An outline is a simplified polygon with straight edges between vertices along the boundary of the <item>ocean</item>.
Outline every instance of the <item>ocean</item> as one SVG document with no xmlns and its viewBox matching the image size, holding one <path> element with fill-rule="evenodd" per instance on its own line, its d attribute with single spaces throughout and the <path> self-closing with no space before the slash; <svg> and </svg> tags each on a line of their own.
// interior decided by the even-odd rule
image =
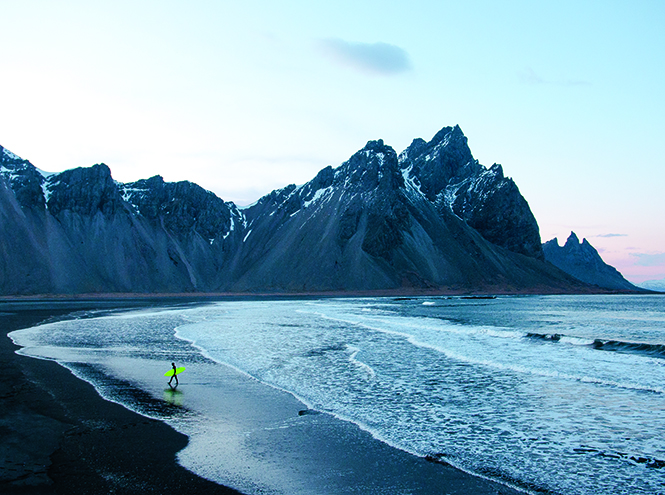
<svg viewBox="0 0 665 495">
<path fill-rule="evenodd" d="M 72 320 L 54 322 L 9 334 L 27 356 L 56 360 L 96 387 L 101 395 L 144 415 L 162 419 L 191 438 L 188 447 L 179 453 L 179 463 L 198 474 L 249 493 L 298 493 L 297 484 L 262 447 L 263 474 L 247 474 L 243 467 L 258 450 L 252 442 L 252 427 L 286 429 L 294 424 L 276 407 L 264 411 L 255 404 L 285 404 L 275 397 L 287 395 L 306 413 L 325 413 L 359 426 L 380 441 L 407 452 L 443 462 L 530 493 L 575 494 L 656 494 L 665 492 L 665 296 L 591 295 L 587 296 L 502 296 L 492 299 L 441 297 L 223 301 L 209 304 L 168 308 L 78 313 Z M 167 388 L 163 375 L 173 363 L 187 367 L 175 392 Z"/>
</svg>

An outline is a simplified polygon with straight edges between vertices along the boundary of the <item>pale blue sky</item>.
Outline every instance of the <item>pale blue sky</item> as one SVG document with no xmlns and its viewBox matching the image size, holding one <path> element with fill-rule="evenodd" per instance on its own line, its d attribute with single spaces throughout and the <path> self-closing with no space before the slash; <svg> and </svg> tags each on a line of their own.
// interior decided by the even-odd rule
<svg viewBox="0 0 665 495">
<path fill-rule="evenodd" d="M 117 180 L 127 182 L 160 174 L 170 181 L 189 179 L 237 204 L 249 204 L 276 187 L 309 181 L 325 165 L 337 166 L 371 139 L 382 138 L 400 152 L 417 136 L 428 140 L 443 126 L 460 124 L 475 156 L 485 166 L 501 163 L 506 174 L 514 179 L 536 215 L 544 241 L 557 236 L 562 244 L 571 230 L 589 241 L 631 281 L 665 278 L 665 95 L 665 1 L 565 1 L 553 2 L 517 1 L 304 2 L 231 1 L 72 1 L 0 0 L 0 110 L 0 144 L 45 170 L 54 171 L 106 162 Z"/>
</svg>

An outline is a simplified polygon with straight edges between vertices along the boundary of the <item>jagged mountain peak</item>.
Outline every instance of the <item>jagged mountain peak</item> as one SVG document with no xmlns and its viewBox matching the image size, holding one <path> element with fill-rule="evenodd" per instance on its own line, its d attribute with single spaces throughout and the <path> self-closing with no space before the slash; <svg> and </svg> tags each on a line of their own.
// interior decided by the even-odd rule
<svg viewBox="0 0 665 495">
<path fill-rule="evenodd" d="M 397 155 L 394 149 L 390 146 L 384 143 L 383 139 L 382 139 L 368 141 L 364 147 L 351 156 L 352 157 L 339 168 L 341 168 L 348 164 L 353 165 L 375 163 L 382 165 L 388 161 L 397 160 Z"/>
<path fill-rule="evenodd" d="M 502 179 L 504 178 L 504 174 L 503 169 L 501 165 L 497 163 L 495 163 L 489 168 L 488 172 L 489 172 L 495 175 L 499 178 Z"/>
<path fill-rule="evenodd" d="M 474 159 L 468 146 L 467 139 L 458 125 L 451 127 L 444 127 L 428 143 L 421 139 L 415 139 L 408 148 L 399 155 L 400 168 L 408 170 L 410 175 L 417 178 L 421 190 L 430 200 L 434 201 L 452 181 L 458 182 L 481 172 L 484 168 Z"/>
<path fill-rule="evenodd" d="M 403 178 L 399 168 L 398 158 L 394 148 L 384 144 L 383 139 L 369 141 L 364 148 L 358 151 L 339 167 L 335 170 L 335 181 L 344 183 L 348 187 L 366 192 L 380 187 L 384 189 L 393 189 L 403 186 Z"/>
<path fill-rule="evenodd" d="M 20 206 L 24 208 L 36 208 L 42 211 L 45 207 L 45 201 L 43 187 L 45 180 L 44 174 L 28 161 L 23 159 L 0 145 L 0 177 L 6 180 L 9 186 L 14 192 L 17 201 Z"/>
<path fill-rule="evenodd" d="M 544 243 L 543 246 L 548 246 L 551 250 L 560 249 L 558 250 L 565 249 L 569 251 L 588 252 L 593 255 L 597 254 L 596 249 L 590 244 L 586 238 L 583 238 L 581 242 L 575 232 L 571 231 L 565 243 L 561 246 L 557 237 L 554 238 Z"/>
<path fill-rule="evenodd" d="M 489 169 L 478 163 L 470 151 L 466 137 L 459 126 L 442 128 L 429 143 L 417 138 L 399 157 L 400 167 L 410 183 L 430 201 L 454 213 L 492 242 L 516 252 L 539 259 L 543 258 L 541 242 L 538 226 L 528 204 L 513 181 L 505 177 L 501 165 L 495 163 Z"/>
<path fill-rule="evenodd" d="M 560 247 L 557 237 L 543 244 L 543 250 L 546 260 L 565 272 L 586 283 L 609 289 L 638 291 L 639 289 L 626 280 L 619 271 L 604 262 L 596 249 L 585 239 L 580 243 L 578 236 L 572 230 L 564 245 Z"/>
<path fill-rule="evenodd" d="M 399 157 L 400 163 L 404 162 L 409 156 L 413 156 L 421 153 L 423 149 L 427 146 L 427 141 L 421 138 L 415 138 L 407 148 L 400 153 Z"/>
<path fill-rule="evenodd" d="M 460 148 L 464 148 L 468 149 L 468 142 L 467 138 L 464 134 L 459 125 L 452 126 L 454 127 L 447 126 L 443 128 L 435 134 L 430 143 L 435 146 L 440 145 L 446 146 L 451 145 Z"/>
<path fill-rule="evenodd" d="M 366 144 L 358 153 L 366 152 L 368 151 L 376 153 L 391 154 L 395 154 L 395 150 L 390 146 L 385 144 L 383 139 L 379 139 L 377 140 L 369 140 Z"/>
<path fill-rule="evenodd" d="M 49 176 L 46 181 L 46 188 L 48 197 L 47 206 L 52 215 L 56 215 L 64 211 L 88 215 L 101 211 L 105 215 L 111 215 L 122 208 L 123 202 L 118 186 L 112 178 L 110 169 L 104 162 L 90 167 L 80 167 L 68 170 Z"/>
<path fill-rule="evenodd" d="M 73 184 L 81 185 L 82 184 L 91 184 L 95 182 L 103 183 L 105 187 L 111 187 L 115 185 L 115 181 L 113 180 L 110 168 L 104 162 L 87 167 L 79 167 L 52 174 L 46 178 L 46 187 L 52 191 L 57 188 L 62 184 L 66 185 Z"/>
<path fill-rule="evenodd" d="M 572 230 L 571 233 L 567 239 L 565 244 L 564 247 L 568 246 L 569 247 L 576 247 L 580 245 L 580 242 L 578 237 Z M 583 240 L 586 241 L 586 239 Z"/>
<path fill-rule="evenodd" d="M 9 150 L 0 145 L 0 164 L 4 164 L 5 162 L 12 161 L 24 161 L 18 156 Z"/>
<path fill-rule="evenodd" d="M 155 175 L 147 179 L 141 179 L 133 183 L 125 184 L 126 187 L 132 184 L 140 184 L 144 185 L 149 188 L 156 187 L 162 187 L 165 183 L 164 178 L 160 175 Z"/>
<path fill-rule="evenodd" d="M 246 209 L 250 223 L 265 214 L 284 221 L 301 211 L 305 211 L 309 207 L 330 199 L 334 191 L 341 191 L 349 202 L 358 194 L 365 196 L 380 191 L 384 193 L 394 192 L 404 185 L 404 180 L 400 171 L 396 151 L 381 139 L 370 141 L 347 160 L 336 168 L 328 166 L 319 171 L 315 178 L 300 186 L 293 184 L 274 190 L 261 198 L 253 205 Z"/>
<path fill-rule="evenodd" d="M 581 242 L 578 237 L 572 230 L 571 232 L 564 245 L 565 246 L 558 248 L 563 252 L 574 253 L 578 256 L 585 258 L 587 260 L 593 260 L 600 259 L 600 256 L 595 248 L 584 237 Z"/>
</svg>

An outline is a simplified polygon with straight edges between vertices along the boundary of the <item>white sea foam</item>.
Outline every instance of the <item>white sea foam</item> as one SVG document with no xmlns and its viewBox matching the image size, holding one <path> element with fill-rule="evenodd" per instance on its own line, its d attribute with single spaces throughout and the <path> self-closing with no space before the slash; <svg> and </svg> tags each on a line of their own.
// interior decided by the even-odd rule
<svg viewBox="0 0 665 495">
<path fill-rule="evenodd" d="M 360 369 L 367 375 L 368 379 L 374 379 L 376 374 L 373 369 L 365 363 L 356 358 L 359 353 L 360 353 L 361 349 L 352 346 L 348 346 L 348 349 L 353 353 L 349 357 L 349 361 L 355 366 L 356 366 Z"/>
<path fill-rule="evenodd" d="M 466 470 L 560 493 L 653 493 L 659 488 L 661 472 L 629 458 L 665 460 L 665 447 L 660 434 L 665 414 L 662 406 L 665 360 L 648 354 L 599 351 L 591 345 L 597 339 L 665 344 L 665 336 L 660 323 L 664 299 L 584 298 L 497 298 L 488 307 L 452 299 L 397 301 L 385 299 L 256 302 L 228 302 L 200 308 L 126 314 L 54 324 L 23 332 L 15 338 L 27 354 L 73 362 L 73 368 L 86 377 L 76 363 L 97 367 L 98 372 L 116 378 L 132 366 L 131 381 L 135 386 L 161 394 L 160 386 L 150 378 L 174 355 L 192 362 L 192 374 L 201 377 L 199 398 L 188 404 L 198 415 L 194 424 L 185 419 L 174 420 L 192 439 L 180 462 L 213 479 L 226 483 L 231 475 L 214 467 L 217 460 L 208 445 L 218 434 L 239 442 L 242 431 L 219 427 L 217 393 L 230 393 L 215 372 L 220 363 L 241 373 L 250 383 L 265 384 L 286 392 L 306 406 L 354 423 L 388 444 L 419 455 L 443 453 L 446 460 Z M 97 384 L 112 400 L 123 401 L 109 380 Z M 263 426 L 273 431 L 291 427 L 289 422 L 273 421 Z M 249 491 L 268 486 L 265 477 L 255 484 L 238 484 Z M 631 452 L 631 456 L 612 456 L 612 452 Z M 649 317 L 639 320 L 641 311 Z"/>
</svg>

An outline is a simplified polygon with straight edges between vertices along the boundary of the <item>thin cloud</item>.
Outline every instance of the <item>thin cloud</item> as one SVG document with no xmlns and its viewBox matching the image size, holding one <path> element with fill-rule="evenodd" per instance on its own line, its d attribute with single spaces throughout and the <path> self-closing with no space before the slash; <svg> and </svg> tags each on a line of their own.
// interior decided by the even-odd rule
<svg viewBox="0 0 665 495">
<path fill-rule="evenodd" d="M 395 45 L 381 42 L 371 43 L 350 42 L 336 38 L 320 40 L 320 46 L 324 54 L 337 63 L 363 72 L 386 76 L 394 75 L 412 70 L 412 64 L 408 53 L 403 49 Z"/>
<path fill-rule="evenodd" d="M 536 73 L 531 67 L 526 67 L 523 71 L 518 74 L 520 81 L 526 84 L 532 85 L 536 85 L 547 84 L 548 82 Z"/>
<path fill-rule="evenodd" d="M 535 72 L 532 68 L 527 66 L 524 70 L 518 73 L 518 78 L 522 83 L 530 85 L 545 85 L 568 86 L 581 86 L 588 85 L 591 84 L 587 81 L 575 79 L 551 80 L 544 78 L 539 74 Z"/>
<path fill-rule="evenodd" d="M 626 237 L 629 235 L 625 234 L 613 233 L 610 233 L 606 234 L 598 234 L 592 237 L 612 238 L 615 237 Z"/>
<path fill-rule="evenodd" d="M 665 265 L 665 253 L 650 254 L 646 253 L 630 253 L 630 255 L 637 258 L 635 265 L 651 267 Z"/>
</svg>

